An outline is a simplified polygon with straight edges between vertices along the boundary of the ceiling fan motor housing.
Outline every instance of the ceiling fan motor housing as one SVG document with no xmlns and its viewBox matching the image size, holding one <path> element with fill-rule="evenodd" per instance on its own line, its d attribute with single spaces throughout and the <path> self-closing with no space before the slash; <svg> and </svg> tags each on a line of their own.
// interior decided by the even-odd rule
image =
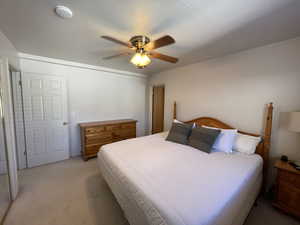
<svg viewBox="0 0 300 225">
<path fill-rule="evenodd" d="M 131 44 L 138 49 L 143 49 L 144 46 L 150 42 L 150 40 L 147 36 L 139 35 L 137 36 L 135 36 L 130 39 Z"/>
</svg>

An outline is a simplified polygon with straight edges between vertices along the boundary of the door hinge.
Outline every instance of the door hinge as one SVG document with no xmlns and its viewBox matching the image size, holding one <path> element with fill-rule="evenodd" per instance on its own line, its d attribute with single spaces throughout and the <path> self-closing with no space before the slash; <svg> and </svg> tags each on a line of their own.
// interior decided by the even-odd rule
<svg viewBox="0 0 300 225">
<path fill-rule="evenodd" d="M 22 87 L 22 81 L 20 79 L 18 83 L 20 84 L 18 85 Z"/>
</svg>

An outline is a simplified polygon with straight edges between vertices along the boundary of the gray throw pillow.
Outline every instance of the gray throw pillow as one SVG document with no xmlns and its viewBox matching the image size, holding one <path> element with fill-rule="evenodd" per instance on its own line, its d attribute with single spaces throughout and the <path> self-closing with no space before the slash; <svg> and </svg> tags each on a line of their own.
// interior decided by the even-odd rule
<svg viewBox="0 0 300 225">
<path fill-rule="evenodd" d="M 189 145 L 200 150 L 205 152 L 210 153 L 211 150 L 213 145 L 221 131 L 220 130 L 210 129 L 201 127 L 197 127 L 193 129 L 192 130 L 192 131 L 188 141 L 188 145 Z"/>
<path fill-rule="evenodd" d="M 188 143 L 188 139 L 190 135 L 192 128 L 192 124 L 189 124 L 173 123 L 168 135 L 166 139 L 168 141 L 177 142 L 175 143 L 184 144 L 186 145 Z"/>
</svg>

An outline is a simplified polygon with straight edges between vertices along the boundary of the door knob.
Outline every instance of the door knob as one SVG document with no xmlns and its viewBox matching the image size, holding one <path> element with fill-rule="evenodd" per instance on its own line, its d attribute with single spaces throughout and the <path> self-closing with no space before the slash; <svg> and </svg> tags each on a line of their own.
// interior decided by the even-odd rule
<svg viewBox="0 0 300 225">
<path fill-rule="evenodd" d="M 65 126 L 68 125 L 68 122 L 63 122 L 64 127 Z"/>
</svg>

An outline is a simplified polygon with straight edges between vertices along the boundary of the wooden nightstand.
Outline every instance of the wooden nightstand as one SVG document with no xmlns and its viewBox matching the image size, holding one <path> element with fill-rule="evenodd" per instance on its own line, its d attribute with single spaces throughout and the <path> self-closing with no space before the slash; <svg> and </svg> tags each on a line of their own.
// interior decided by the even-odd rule
<svg viewBox="0 0 300 225">
<path fill-rule="evenodd" d="M 273 205 L 278 208 L 284 211 L 285 212 L 300 218 L 300 171 L 294 168 L 286 162 L 284 162 L 280 160 L 278 160 L 275 164 L 275 166 L 278 170 L 276 184 L 276 197 L 274 202 Z"/>
</svg>

